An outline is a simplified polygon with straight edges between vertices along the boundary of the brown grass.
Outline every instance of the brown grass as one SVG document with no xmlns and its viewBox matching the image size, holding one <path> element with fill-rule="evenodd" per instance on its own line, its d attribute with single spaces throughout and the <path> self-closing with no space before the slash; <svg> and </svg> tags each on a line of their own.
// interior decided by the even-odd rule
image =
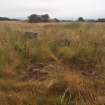
<svg viewBox="0 0 105 105">
<path fill-rule="evenodd" d="M 104 87 L 105 79 L 105 30 L 104 32 L 105 24 L 103 23 L 85 23 L 87 22 L 81 23 L 48 23 L 32 24 L 24 22 L 11 22 L 0 22 L 0 105 L 103 105 L 104 101 L 105 93 L 104 94 L 105 86 Z M 43 80 L 37 80 L 33 79 L 36 74 L 32 73 L 32 78 L 27 81 L 26 77 L 24 83 L 21 78 L 29 74 L 30 71 L 35 72 L 38 68 L 41 72 L 45 71 L 48 73 L 47 77 Z M 33 39 L 31 40 L 27 40 L 27 52 L 26 52 L 24 35 L 25 31 L 32 31 L 40 33 L 42 39 L 38 40 Z M 70 45 L 68 46 L 61 41 L 66 39 L 70 41 Z M 36 68 L 37 64 L 41 64 L 45 66 L 43 67 Z"/>
</svg>

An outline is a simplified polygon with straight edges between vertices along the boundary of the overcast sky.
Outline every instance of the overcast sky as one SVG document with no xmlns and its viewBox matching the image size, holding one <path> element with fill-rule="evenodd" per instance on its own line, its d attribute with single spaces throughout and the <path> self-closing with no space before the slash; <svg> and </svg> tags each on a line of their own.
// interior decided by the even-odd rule
<svg viewBox="0 0 105 105">
<path fill-rule="evenodd" d="M 31 14 L 34 13 L 39 14 L 43 14 L 48 13 L 53 19 L 53 17 L 69 19 L 70 17 L 70 19 L 77 18 L 81 16 L 85 17 L 86 18 L 96 18 L 103 17 L 104 19 L 105 15 L 105 0 L 0 0 L 0 16 L 15 17 L 26 17 Z"/>
</svg>

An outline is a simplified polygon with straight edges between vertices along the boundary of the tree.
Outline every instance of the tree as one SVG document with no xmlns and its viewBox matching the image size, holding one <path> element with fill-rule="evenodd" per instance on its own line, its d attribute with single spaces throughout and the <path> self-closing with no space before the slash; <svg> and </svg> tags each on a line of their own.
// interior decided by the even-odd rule
<svg viewBox="0 0 105 105">
<path fill-rule="evenodd" d="M 49 16 L 48 14 L 43 15 L 39 15 L 33 14 L 28 17 L 29 22 L 33 23 L 42 22 L 48 22 L 50 17 Z"/>
<path fill-rule="evenodd" d="M 50 17 L 48 16 L 50 15 L 46 14 L 41 16 L 43 22 L 48 22 Z"/>
<path fill-rule="evenodd" d="M 60 22 L 60 20 L 56 18 L 54 18 L 55 23 L 56 22 Z"/>
<path fill-rule="evenodd" d="M 29 22 L 33 23 L 34 22 L 39 22 L 40 20 L 38 16 L 39 15 L 33 14 L 28 17 Z"/>
<path fill-rule="evenodd" d="M 5 17 L 0 17 L 0 21 L 10 21 L 12 19 Z"/>
<path fill-rule="evenodd" d="M 100 18 L 96 21 L 99 22 L 105 22 L 105 18 Z"/>
<path fill-rule="evenodd" d="M 78 20 L 79 21 L 83 22 L 84 21 L 85 21 L 83 17 L 79 17 Z"/>
</svg>

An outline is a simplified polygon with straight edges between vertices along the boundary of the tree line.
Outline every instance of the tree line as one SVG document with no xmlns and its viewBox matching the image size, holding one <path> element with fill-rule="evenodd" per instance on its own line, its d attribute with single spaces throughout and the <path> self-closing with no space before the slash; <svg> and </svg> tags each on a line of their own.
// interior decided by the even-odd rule
<svg viewBox="0 0 105 105">
<path fill-rule="evenodd" d="M 52 19 L 50 18 L 49 14 L 38 15 L 36 14 L 30 14 L 32 15 L 28 16 L 26 21 L 30 22 L 31 23 L 47 22 L 71 22 L 74 20 L 61 20 L 56 18 Z M 105 22 L 105 18 L 101 18 L 94 20 L 96 19 L 85 19 L 82 17 L 80 17 L 76 20 L 74 21 L 81 22 L 86 22 L 84 21 L 91 22 Z M 6 17 L 0 17 L 0 21 L 22 21 L 19 19 L 13 19 Z"/>
<path fill-rule="evenodd" d="M 18 19 L 13 19 L 6 17 L 0 17 L 0 21 L 21 21 Z"/>
</svg>

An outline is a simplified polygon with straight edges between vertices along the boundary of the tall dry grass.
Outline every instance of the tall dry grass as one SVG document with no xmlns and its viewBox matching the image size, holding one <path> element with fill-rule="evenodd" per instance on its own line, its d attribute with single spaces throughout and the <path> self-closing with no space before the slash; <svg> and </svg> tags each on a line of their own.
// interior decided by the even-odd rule
<svg viewBox="0 0 105 105">
<path fill-rule="evenodd" d="M 101 96 L 100 97 L 105 95 L 103 90 L 100 92 L 101 88 L 104 90 L 105 88 L 104 84 L 105 82 L 105 63 L 104 65 L 105 59 L 105 30 L 104 32 L 105 24 L 103 23 L 47 23 L 33 24 L 22 22 L 0 22 L 0 104 L 3 105 L 45 105 L 50 105 L 48 104 L 55 105 L 94 105 L 98 103 L 96 99 L 100 93 Z M 56 78 L 58 82 L 49 88 L 46 86 L 49 85 L 45 82 L 49 81 L 49 78 L 45 81 L 41 82 L 36 80 L 34 81 L 26 82 L 18 81 L 24 73 L 28 73 L 27 70 L 31 64 L 34 65 L 38 63 L 47 64 L 54 63 L 57 65 L 62 64 L 60 65 L 63 69 L 63 66 L 67 66 L 70 71 L 72 67 L 77 73 L 72 73 L 73 69 L 69 74 L 65 74 L 63 81 L 62 81 L 61 77 Z M 31 40 L 27 39 L 27 46 L 26 41 L 24 35 L 25 31 L 32 31 L 40 33 L 42 39 L 38 40 L 32 39 Z M 89 75 L 91 83 L 87 77 L 84 79 L 83 75 L 79 75 L 78 72 L 82 73 L 81 71 L 85 72 L 90 73 Z M 56 73 L 58 77 L 58 73 L 62 72 L 60 68 Z M 55 80 L 54 76 L 50 77 L 50 79 Z M 49 90 L 53 92 L 53 94 L 49 94 Z M 69 41 L 69 45 L 64 41 Z M 54 91 L 50 90 L 53 86 Z M 60 94 L 54 94 L 54 92 L 55 92 Z M 65 68 L 63 72 L 67 70 L 65 70 Z M 91 81 L 91 77 L 93 78 Z M 53 72 L 51 72 L 52 73 L 53 76 Z"/>
</svg>

